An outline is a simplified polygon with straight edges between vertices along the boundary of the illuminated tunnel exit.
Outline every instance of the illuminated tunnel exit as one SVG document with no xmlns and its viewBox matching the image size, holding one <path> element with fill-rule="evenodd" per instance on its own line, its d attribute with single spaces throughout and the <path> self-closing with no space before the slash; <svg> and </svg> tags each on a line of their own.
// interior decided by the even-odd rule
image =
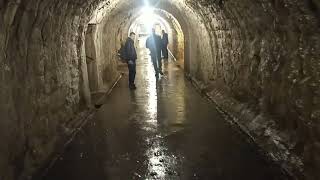
<svg viewBox="0 0 320 180">
<path fill-rule="evenodd" d="M 162 37 L 162 31 L 168 34 L 169 46 L 168 44 L 169 57 L 171 61 L 176 61 L 178 65 L 182 68 L 184 68 L 184 57 L 185 51 L 184 47 L 185 43 L 184 36 L 181 26 L 176 18 L 171 14 L 163 10 L 148 6 L 146 6 L 140 9 L 138 17 L 134 20 L 129 28 L 128 35 L 132 32 L 137 33 L 136 39 L 139 46 L 142 47 L 146 45 L 146 40 L 151 34 L 153 29 L 155 29 L 156 34 Z"/>
</svg>

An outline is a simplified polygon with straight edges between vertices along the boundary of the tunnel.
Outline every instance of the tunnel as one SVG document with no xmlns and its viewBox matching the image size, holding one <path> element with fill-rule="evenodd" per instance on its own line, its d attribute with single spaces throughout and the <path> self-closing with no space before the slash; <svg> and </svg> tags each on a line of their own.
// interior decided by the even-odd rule
<svg viewBox="0 0 320 180">
<path fill-rule="evenodd" d="M 233 173 L 241 175 L 253 173 L 252 178 L 262 176 L 269 177 L 270 171 L 275 172 L 274 179 L 300 179 L 315 180 L 320 179 L 320 8 L 320 0 L 116 0 L 0 0 L 0 176 L 0 180 L 28 179 L 49 176 L 68 147 L 76 147 L 73 142 L 88 142 L 80 138 L 83 133 L 95 133 L 82 130 L 93 124 L 109 127 L 112 132 L 126 132 L 117 137 L 125 143 L 113 142 L 121 147 L 139 144 L 139 138 L 123 140 L 125 134 L 131 135 L 131 129 L 122 130 L 114 119 L 130 112 L 129 107 L 137 106 L 141 103 L 140 111 L 151 115 L 157 109 L 156 119 L 170 117 L 174 110 L 177 114 L 173 120 L 193 118 L 195 122 L 185 122 L 193 125 L 183 130 L 196 140 L 180 146 L 191 147 L 203 140 L 210 147 L 207 153 L 198 154 L 202 146 L 185 151 L 191 160 L 181 160 L 181 162 L 194 162 L 187 171 L 181 164 L 181 174 L 171 170 L 161 170 L 162 159 L 157 159 L 162 154 L 149 149 L 146 153 L 153 154 L 160 164 L 147 175 L 154 179 L 215 179 L 209 170 L 218 174 L 216 179 L 250 179 L 241 176 L 237 178 L 223 171 L 219 164 L 224 162 L 224 158 L 234 157 L 234 164 L 225 165 L 226 169 L 238 169 Z M 135 43 L 144 47 L 143 34 L 139 27 L 150 18 L 169 33 L 169 47 L 170 61 L 165 67 L 173 73 L 180 73 L 184 75 L 170 75 L 162 80 L 159 88 L 156 84 L 149 60 L 144 59 L 138 68 L 138 78 L 143 86 L 131 95 L 123 82 L 127 77 L 126 65 L 120 61 L 117 52 L 132 30 L 137 32 Z M 243 138 L 243 149 L 249 148 L 245 154 L 259 154 L 247 161 L 244 155 L 235 156 L 232 150 L 239 143 L 237 133 Z M 259 161 L 254 158 L 262 159 L 261 164 L 272 164 L 272 171 L 255 170 L 249 163 Z M 179 134 L 182 130 L 182 122 L 175 122 L 174 136 L 168 135 L 168 143 L 173 139 L 183 139 Z M 183 176 L 183 172 L 191 172 L 198 159 L 192 155 L 206 159 L 210 164 L 198 163 L 197 172 Z M 155 133 L 146 134 L 159 146 L 162 142 Z M 96 159 L 118 147 L 110 145 L 100 154 L 96 154 Z M 130 163 L 117 172 L 121 178 L 125 173 Z M 140 173 L 133 173 L 131 179 L 144 179 Z M 143 102 L 138 101 L 141 95 L 147 95 L 150 100 Z M 214 160 L 210 161 L 215 150 L 220 152 Z M 138 98 L 136 105 L 128 100 L 133 97 Z M 92 120 L 97 116 L 102 119 L 100 124 Z M 203 132 L 208 132 L 209 137 L 199 138 Z M 152 9 L 152 16 L 146 12 L 146 6 Z M 240 167 L 253 170 L 241 173 Z M 220 136 L 231 142 L 226 146 Z M 100 136 L 107 136 L 104 132 L 96 131 Z M 220 126 L 213 124 L 221 118 Z M 169 158 L 167 160 L 173 164 L 177 162 Z M 229 129 L 220 132 L 218 127 Z M 148 120 L 140 126 L 148 126 Z M 178 158 L 180 152 L 171 155 Z M 168 148 L 177 145 L 169 143 Z M 164 171 L 170 175 L 160 175 Z M 177 105 L 165 105 L 169 102 Z M 100 109 L 105 109 L 106 113 L 102 113 Z M 129 101 L 126 105 L 120 103 Z"/>
</svg>

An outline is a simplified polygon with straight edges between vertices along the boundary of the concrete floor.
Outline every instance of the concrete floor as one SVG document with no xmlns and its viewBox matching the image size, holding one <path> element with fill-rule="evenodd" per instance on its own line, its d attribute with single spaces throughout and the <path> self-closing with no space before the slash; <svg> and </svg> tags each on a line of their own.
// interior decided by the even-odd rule
<svg viewBox="0 0 320 180">
<path fill-rule="evenodd" d="M 137 66 L 136 91 L 130 91 L 127 86 L 127 75 L 122 79 L 96 115 L 94 120 L 89 122 L 79 133 L 75 139 L 67 148 L 62 156 L 49 171 L 44 180 L 120 180 L 143 179 L 187 180 L 192 179 L 211 180 L 215 179 L 220 180 L 271 180 L 290 179 L 282 175 L 279 169 L 268 163 L 260 156 L 256 148 L 247 142 L 244 137 L 229 125 L 217 111 L 214 105 L 201 96 L 184 77 L 183 71 L 178 68 L 171 62 L 165 64 L 165 75 L 157 82 L 155 78 L 152 66 L 145 50 L 141 48 Z"/>
</svg>

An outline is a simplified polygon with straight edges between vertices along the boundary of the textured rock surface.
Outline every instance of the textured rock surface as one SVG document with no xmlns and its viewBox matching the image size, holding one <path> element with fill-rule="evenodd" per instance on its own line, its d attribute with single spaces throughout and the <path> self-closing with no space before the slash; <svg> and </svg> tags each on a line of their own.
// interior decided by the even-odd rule
<svg viewBox="0 0 320 180">
<path fill-rule="evenodd" d="M 265 120 L 260 121 L 256 125 L 248 126 L 249 130 L 266 134 L 269 128 L 282 133 L 285 148 L 302 159 L 305 165 L 305 171 L 309 179 L 320 179 L 318 169 L 320 152 L 317 148 L 319 141 L 318 129 L 319 125 L 319 98 L 320 60 L 319 7 L 315 1 L 257 1 L 243 0 L 241 1 L 221 1 L 215 5 L 208 1 L 189 1 L 195 9 L 199 9 L 202 17 L 210 34 L 212 52 L 214 56 L 210 59 L 211 67 L 200 67 L 199 71 L 191 72 L 191 75 L 205 84 L 206 90 L 212 94 L 222 93 L 226 97 L 231 96 L 239 102 L 243 103 L 244 107 L 234 107 L 233 110 L 241 114 L 249 110 L 255 115 L 245 117 L 251 122 L 242 122 L 243 124 L 250 125 L 262 115 L 275 120 L 271 124 Z M 207 62 L 206 58 L 199 61 Z"/>
<path fill-rule="evenodd" d="M 85 27 L 89 19 L 90 9 L 94 9 L 95 5 L 85 6 L 69 1 L 46 1 L 32 0 L 30 1 L 0 1 L 0 51 L 1 74 L 0 93 L 0 112 L 1 116 L 0 127 L 0 140 L 2 144 L 0 148 L 0 179 L 25 179 L 38 167 L 47 159 L 54 149 L 55 144 L 65 135 L 70 134 L 73 121 L 78 113 L 86 110 L 90 102 L 90 94 L 86 74 L 86 59 L 83 51 Z"/>
<path fill-rule="evenodd" d="M 65 0 L 0 0 L 0 142 L 0 179 L 25 179 L 51 155 L 58 141 L 72 130 L 75 115 L 86 110 L 90 104 L 92 91 L 105 91 L 117 75 L 115 53 L 120 40 L 124 37 L 137 12 L 135 8 L 139 7 L 142 1 Z M 320 72 L 320 55 L 319 12 L 320 4 L 318 0 L 240 0 L 236 1 L 218 0 L 166 0 L 156 4 L 159 8 L 168 11 L 179 21 L 185 40 L 185 71 L 204 84 L 208 92 L 223 93 L 226 98 L 231 97 L 236 101 L 245 105 L 241 111 L 248 110 L 253 111 L 252 120 L 262 115 L 275 120 L 274 128 L 290 137 L 286 144 L 292 144 L 286 148 L 304 161 L 307 179 L 319 179 L 320 160 L 320 90 L 319 86 Z M 90 25 L 91 36 L 85 36 L 89 22 L 95 25 Z M 263 121 L 259 123 L 251 129 L 258 129 Z"/>
</svg>

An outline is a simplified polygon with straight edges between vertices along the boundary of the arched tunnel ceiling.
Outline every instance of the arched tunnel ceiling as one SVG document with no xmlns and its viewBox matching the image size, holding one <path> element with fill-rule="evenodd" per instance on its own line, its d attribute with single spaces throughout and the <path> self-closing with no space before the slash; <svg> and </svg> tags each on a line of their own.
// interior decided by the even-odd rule
<svg viewBox="0 0 320 180">
<path fill-rule="evenodd" d="M 132 21 L 127 24 L 130 24 L 128 33 L 130 33 L 130 29 L 132 29 L 135 25 L 135 27 L 140 24 L 144 24 L 148 26 L 149 31 L 151 30 L 150 28 L 155 24 L 159 23 L 161 27 L 163 27 L 165 31 L 171 30 L 173 27 L 173 22 L 167 20 L 169 19 L 165 18 L 167 16 L 162 16 L 157 13 L 156 10 L 153 10 L 153 14 L 149 17 L 145 17 L 148 15 L 142 13 L 140 16 L 134 17 Z"/>
<path fill-rule="evenodd" d="M 167 12 L 177 19 L 182 28 L 183 29 L 187 29 L 189 19 L 188 19 L 191 14 L 195 15 L 195 13 L 187 6 L 183 0 L 165 0 L 167 1 L 159 0 L 146 0 L 126 1 L 121 1 L 117 0 L 112 2 L 108 1 L 106 2 L 102 1 L 92 13 L 92 17 L 89 23 L 99 23 L 107 16 L 110 11 L 113 11 L 113 14 L 123 13 L 129 16 L 136 16 L 130 19 L 134 19 L 140 16 L 140 10 L 145 6 L 147 1 L 149 6 L 154 8 L 163 10 Z M 158 13 L 161 17 L 164 14 Z"/>
<path fill-rule="evenodd" d="M 155 18 L 159 18 L 160 19 L 158 20 L 167 25 L 170 25 L 166 28 L 176 29 L 175 30 L 184 32 L 185 33 L 189 32 L 185 29 L 183 30 L 180 23 L 173 15 L 166 11 L 162 9 L 154 8 L 151 12 L 155 14 Z M 129 20 L 124 27 L 124 29 L 131 29 L 128 27 L 131 27 L 133 23 L 137 21 L 139 18 L 143 18 L 142 16 L 144 15 L 140 8 L 132 11 L 138 13 L 133 13 L 133 14 Z"/>
</svg>

